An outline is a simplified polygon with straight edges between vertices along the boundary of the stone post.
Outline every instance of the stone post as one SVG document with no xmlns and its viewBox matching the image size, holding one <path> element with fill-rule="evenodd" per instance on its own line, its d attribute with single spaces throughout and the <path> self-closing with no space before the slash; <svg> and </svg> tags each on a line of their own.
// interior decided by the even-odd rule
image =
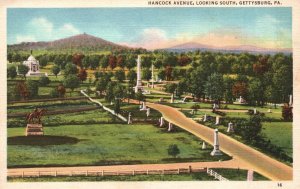
<svg viewBox="0 0 300 189">
<path fill-rule="evenodd" d="M 170 122 L 169 121 L 168 128 L 168 132 L 171 132 L 172 130 L 173 124 Z"/>
<path fill-rule="evenodd" d="M 128 124 L 132 124 L 131 113 L 132 112 L 129 112 L 128 117 Z"/>
<path fill-rule="evenodd" d="M 247 175 L 247 181 L 253 181 L 253 170 L 248 170 Z"/>
<path fill-rule="evenodd" d="M 160 119 L 160 125 L 158 126 L 162 127 L 164 124 L 164 118 L 162 116 Z"/>
<path fill-rule="evenodd" d="M 207 114 L 205 114 L 203 120 L 203 122 L 206 122 L 207 120 Z"/>
</svg>

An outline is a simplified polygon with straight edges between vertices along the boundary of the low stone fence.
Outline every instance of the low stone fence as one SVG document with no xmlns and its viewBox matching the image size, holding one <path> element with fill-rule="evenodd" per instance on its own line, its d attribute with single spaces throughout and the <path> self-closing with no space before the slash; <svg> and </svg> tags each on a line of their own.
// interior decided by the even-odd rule
<svg viewBox="0 0 300 189">
<path fill-rule="evenodd" d="M 90 101 L 95 103 L 99 105 L 105 110 L 116 116 L 120 119 L 125 122 L 127 122 L 127 119 L 120 114 L 115 113 L 114 110 L 112 110 L 109 108 L 105 106 L 100 102 L 96 100 L 93 99 L 87 95 L 84 91 L 84 90 L 79 91 L 90 100 Z"/>
<path fill-rule="evenodd" d="M 194 169 L 186 168 L 180 168 L 176 169 L 156 169 L 134 170 L 123 170 L 119 171 L 103 170 L 87 170 L 59 171 L 56 170 L 52 171 L 18 171 L 14 172 L 12 171 L 8 171 L 7 177 L 19 177 L 23 178 L 28 177 L 48 177 L 69 176 L 119 176 L 123 175 L 127 176 L 132 175 L 164 175 L 185 174 L 197 172 L 206 172 L 206 168 L 192 168 Z"/>
</svg>

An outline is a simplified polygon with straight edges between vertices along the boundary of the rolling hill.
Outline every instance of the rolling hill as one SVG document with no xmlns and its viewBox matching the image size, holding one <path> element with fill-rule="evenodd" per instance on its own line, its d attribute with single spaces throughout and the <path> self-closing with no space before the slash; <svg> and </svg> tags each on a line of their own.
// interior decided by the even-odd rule
<svg viewBox="0 0 300 189">
<path fill-rule="evenodd" d="M 40 49 L 49 50 L 60 50 L 64 49 L 81 50 L 108 50 L 125 49 L 129 49 L 131 48 L 125 46 L 119 45 L 91 35 L 84 33 L 85 34 L 81 34 L 57 40 L 45 42 L 23 42 L 19 44 L 8 45 L 8 49 L 11 50 L 30 50 L 28 49 L 37 50 L 42 50 Z"/>
<path fill-rule="evenodd" d="M 217 47 L 198 43 L 192 42 L 188 42 L 190 43 L 184 43 L 171 47 L 163 49 L 172 52 L 183 52 L 200 50 L 201 51 L 206 51 L 221 52 L 240 53 L 245 52 L 257 54 L 257 53 L 268 54 L 272 54 L 280 52 L 287 54 L 292 53 L 292 49 L 287 48 L 277 49 L 263 48 L 250 45 L 231 46 Z"/>
</svg>

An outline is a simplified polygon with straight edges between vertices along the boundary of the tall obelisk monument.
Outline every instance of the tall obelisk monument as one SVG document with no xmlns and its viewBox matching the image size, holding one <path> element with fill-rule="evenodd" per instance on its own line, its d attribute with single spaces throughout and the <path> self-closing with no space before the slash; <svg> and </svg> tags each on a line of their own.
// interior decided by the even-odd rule
<svg viewBox="0 0 300 189">
<path fill-rule="evenodd" d="M 137 64 L 137 83 L 135 87 L 135 93 L 136 93 L 144 88 L 142 87 L 141 72 L 141 55 L 138 55 Z"/>
</svg>

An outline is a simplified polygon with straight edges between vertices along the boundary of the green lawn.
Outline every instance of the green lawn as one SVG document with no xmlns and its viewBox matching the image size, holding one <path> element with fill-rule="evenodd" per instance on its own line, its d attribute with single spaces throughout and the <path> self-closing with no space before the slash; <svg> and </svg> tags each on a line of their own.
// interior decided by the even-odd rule
<svg viewBox="0 0 300 189">
<path fill-rule="evenodd" d="M 263 125 L 263 129 L 262 133 L 265 134 L 266 138 L 270 139 L 271 143 L 272 143 L 277 146 L 282 147 L 285 152 L 291 157 L 292 157 L 293 151 L 293 138 L 292 131 L 293 127 L 292 122 L 264 122 Z"/>
<path fill-rule="evenodd" d="M 79 142 L 75 144 L 67 144 L 42 146 L 34 145 L 14 145 L 8 144 L 8 167 L 39 166 L 63 166 L 86 165 L 128 164 L 147 163 L 182 162 L 197 161 L 213 161 L 229 159 L 226 155 L 219 157 L 211 157 L 209 153 L 212 149 L 211 145 L 206 151 L 201 149 L 202 142 L 194 136 L 186 132 L 178 132 L 170 133 L 166 132 L 166 128 L 158 128 L 151 125 L 141 124 L 136 125 L 118 124 L 96 124 L 92 125 L 60 125 L 56 127 L 44 127 L 45 135 L 61 136 L 65 136 L 77 138 Z M 172 144 L 177 144 L 180 150 L 180 155 L 176 158 L 170 157 L 167 152 L 167 147 Z M 24 135 L 25 128 L 8 128 L 8 137 L 19 136 Z M 13 138 L 9 140 L 13 143 Z"/>
<path fill-rule="evenodd" d="M 84 107 L 91 106 L 91 107 L 96 105 L 95 104 L 87 100 L 72 100 L 68 101 L 52 101 L 42 102 L 22 103 L 17 103 L 12 105 L 8 105 L 7 112 L 8 113 L 20 113 L 22 112 L 27 113 L 33 111 L 34 108 L 36 107 L 40 108 L 44 108 L 48 110 L 49 111 L 60 110 L 67 109 L 71 109 Z"/>
</svg>

